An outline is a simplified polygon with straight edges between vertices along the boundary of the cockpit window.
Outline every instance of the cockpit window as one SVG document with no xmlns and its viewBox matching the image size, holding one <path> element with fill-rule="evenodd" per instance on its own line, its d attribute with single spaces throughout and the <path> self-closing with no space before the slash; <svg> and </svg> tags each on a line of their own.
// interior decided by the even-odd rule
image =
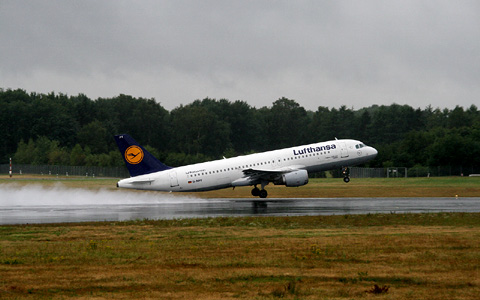
<svg viewBox="0 0 480 300">
<path fill-rule="evenodd" d="M 366 147 L 366 144 L 365 146 L 362 142 L 361 144 L 357 144 L 355 147 L 356 149 L 360 149 L 361 148 Z"/>
</svg>

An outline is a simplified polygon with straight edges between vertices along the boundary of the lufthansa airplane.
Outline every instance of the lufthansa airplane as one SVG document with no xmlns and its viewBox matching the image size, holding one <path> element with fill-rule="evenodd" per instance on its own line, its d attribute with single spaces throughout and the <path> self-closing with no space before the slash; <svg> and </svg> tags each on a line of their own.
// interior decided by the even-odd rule
<svg viewBox="0 0 480 300">
<path fill-rule="evenodd" d="M 134 189 L 179 192 L 189 192 L 204 191 L 241 186 L 254 186 L 250 194 L 265 199 L 268 194 L 264 187 L 271 182 L 276 185 L 284 185 L 288 187 L 295 187 L 302 186 L 308 183 L 308 173 L 343 168 L 344 182 L 350 182 L 348 167 L 364 163 L 374 158 L 378 153 L 376 149 L 366 145 L 359 141 L 347 139 L 336 140 L 247 155 L 173 168 L 167 166 L 158 160 L 127 134 L 115 135 L 116 142 L 132 177 L 118 181 L 117 187 Z"/>
</svg>

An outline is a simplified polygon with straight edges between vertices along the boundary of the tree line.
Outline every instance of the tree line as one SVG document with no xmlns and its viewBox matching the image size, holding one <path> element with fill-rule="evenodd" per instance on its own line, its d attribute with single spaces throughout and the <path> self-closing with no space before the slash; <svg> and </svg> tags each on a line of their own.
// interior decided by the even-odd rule
<svg viewBox="0 0 480 300">
<path fill-rule="evenodd" d="M 480 112 L 475 105 L 465 108 L 458 106 L 453 109 L 428 107 L 422 109 L 404 105 L 375 105 L 356 110 L 343 106 L 336 108 L 319 106 L 316 111 L 306 110 L 293 99 L 281 98 L 273 102 L 271 106 L 256 108 L 241 100 L 211 99 L 196 100 L 187 105 L 180 105 L 169 112 L 153 99 L 137 98 L 122 94 L 112 98 L 100 98 L 93 100 L 82 94 L 75 96 L 52 93 L 47 94 L 29 93 L 23 90 L 0 89 L 0 125 L 2 129 L 2 141 L 0 145 L 0 159 L 6 164 L 11 156 L 17 164 L 50 164 L 55 165 L 122 166 L 123 162 L 112 135 L 127 133 L 131 135 L 157 157 L 168 165 L 175 166 L 232 156 L 340 138 L 357 139 L 380 150 L 377 158 L 369 163 L 369 167 L 382 167 L 463 166 L 476 168 L 480 166 Z"/>
</svg>

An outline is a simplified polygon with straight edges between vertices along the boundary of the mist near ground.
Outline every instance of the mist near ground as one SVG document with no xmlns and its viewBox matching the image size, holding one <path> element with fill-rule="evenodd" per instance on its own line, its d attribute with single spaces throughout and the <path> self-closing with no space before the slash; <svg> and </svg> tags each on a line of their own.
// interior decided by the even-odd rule
<svg viewBox="0 0 480 300">
<path fill-rule="evenodd" d="M 74 188 L 66 188 L 63 184 L 59 183 L 50 187 L 34 184 L 30 185 L 6 184 L 0 184 L 0 207 L 25 206 L 44 206 L 75 205 L 117 205 L 154 204 L 159 203 L 163 204 L 172 203 L 195 203 L 207 201 L 203 199 L 174 194 L 153 192 L 144 192 L 124 190 L 108 190 L 102 189 L 98 190 Z"/>
</svg>

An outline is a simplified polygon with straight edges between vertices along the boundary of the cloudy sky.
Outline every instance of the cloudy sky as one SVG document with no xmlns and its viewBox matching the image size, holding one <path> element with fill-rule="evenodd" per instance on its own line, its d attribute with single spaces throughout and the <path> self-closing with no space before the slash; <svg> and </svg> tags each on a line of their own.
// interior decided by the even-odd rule
<svg viewBox="0 0 480 300">
<path fill-rule="evenodd" d="M 223 0 L 121 1 L 40 1 L 0 0 L 0 88 L 22 89 L 43 93 L 54 91 L 72 95 L 83 93 L 93 99 L 127 94 L 137 97 L 154 98 L 168 110 L 207 97 L 219 99 L 243 100 L 256 107 L 269 106 L 280 97 L 292 98 L 307 109 L 316 110 L 318 106 L 360 108 L 376 104 L 404 104 L 424 108 L 430 104 L 434 107 L 452 108 L 458 105 L 468 108 L 472 103 L 480 107 L 480 1 L 423 1 L 419 0 L 385 1 L 263 1 L 255 0 L 227 1 Z"/>
</svg>

